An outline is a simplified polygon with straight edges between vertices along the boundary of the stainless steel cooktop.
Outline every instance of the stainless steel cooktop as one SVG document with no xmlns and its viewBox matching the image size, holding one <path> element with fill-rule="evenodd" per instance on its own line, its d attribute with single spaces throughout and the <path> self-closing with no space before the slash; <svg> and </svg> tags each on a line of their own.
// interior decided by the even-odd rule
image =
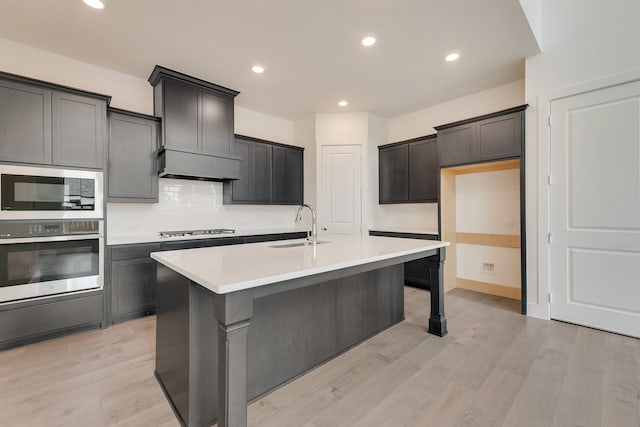
<svg viewBox="0 0 640 427">
<path fill-rule="evenodd" d="M 158 233 L 162 237 L 175 237 L 196 236 L 207 235 L 230 234 L 234 234 L 236 230 L 230 229 L 204 229 L 200 230 L 192 230 L 170 231 L 162 231 Z"/>
</svg>

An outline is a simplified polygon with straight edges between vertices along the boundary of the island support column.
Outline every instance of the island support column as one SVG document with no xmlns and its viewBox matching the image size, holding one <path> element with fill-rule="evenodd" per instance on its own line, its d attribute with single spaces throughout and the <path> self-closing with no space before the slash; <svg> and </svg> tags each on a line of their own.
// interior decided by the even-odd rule
<svg viewBox="0 0 640 427">
<path fill-rule="evenodd" d="M 217 427 L 247 427 L 247 378 L 248 336 L 250 321 L 253 314 L 253 297 L 250 291 L 240 291 L 227 294 L 214 294 L 214 308 L 215 316 L 218 326 L 218 363 L 217 406 Z"/>
<path fill-rule="evenodd" d="M 435 335 L 442 337 L 447 334 L 447 323 L 444 308 L 444 272 L 445 248 L 439 248 L 437 254 L 427 258 L 430 281 L 430 289 L 431 311 L 428 326 L 428 332 Z"/>
</svg>

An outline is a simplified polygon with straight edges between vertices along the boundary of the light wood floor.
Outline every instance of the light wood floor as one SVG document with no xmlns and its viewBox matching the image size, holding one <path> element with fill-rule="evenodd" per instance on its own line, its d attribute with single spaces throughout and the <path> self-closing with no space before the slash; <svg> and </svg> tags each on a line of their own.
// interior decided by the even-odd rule
<svg viewBox="0 0 640 427">
<path fill-rule="evenodd" d="M 249 409 L 249 425 L 263 427 L 380 426 L 640 426 L 640 340 L 561 323 L 527 318 L 516 313 L 519 302 L 457 289 L 446 294 L 450 334 L 444 340 L 425 333 L 428 293 L 406 287 L 406 320 L 251 405 Z M 155 317 L 147 317 L 100 331 L 92 331 L 48 342 L 0 352 L 0 426 L 174 426 L 178 424 L 153 375 Z"/>
</svg>

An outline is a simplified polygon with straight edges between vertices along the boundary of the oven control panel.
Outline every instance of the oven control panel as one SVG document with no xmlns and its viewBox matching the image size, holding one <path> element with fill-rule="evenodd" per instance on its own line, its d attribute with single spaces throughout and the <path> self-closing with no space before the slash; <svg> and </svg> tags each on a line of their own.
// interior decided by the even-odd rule
<svg viewBox="0 0 640 427">
<path fill-rule="evenodd" d="M 17 238 L 61 236 L 93 234 L 100 234 L 100 220 L 43 220 L 41 221 L 0 221 L 0 239 Z"/>
</svg>

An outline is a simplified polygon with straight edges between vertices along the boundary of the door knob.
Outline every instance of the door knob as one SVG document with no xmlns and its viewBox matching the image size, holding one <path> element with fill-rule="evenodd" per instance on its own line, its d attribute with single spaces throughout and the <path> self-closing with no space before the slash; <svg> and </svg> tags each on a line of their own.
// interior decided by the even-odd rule
<svg viewBox="0 0 640 427">
<path fill-rule="evenodd" d="M 322 227 L 322 231 L 327 231 L 327 228 L 326 227 Z"/>
</svg>

